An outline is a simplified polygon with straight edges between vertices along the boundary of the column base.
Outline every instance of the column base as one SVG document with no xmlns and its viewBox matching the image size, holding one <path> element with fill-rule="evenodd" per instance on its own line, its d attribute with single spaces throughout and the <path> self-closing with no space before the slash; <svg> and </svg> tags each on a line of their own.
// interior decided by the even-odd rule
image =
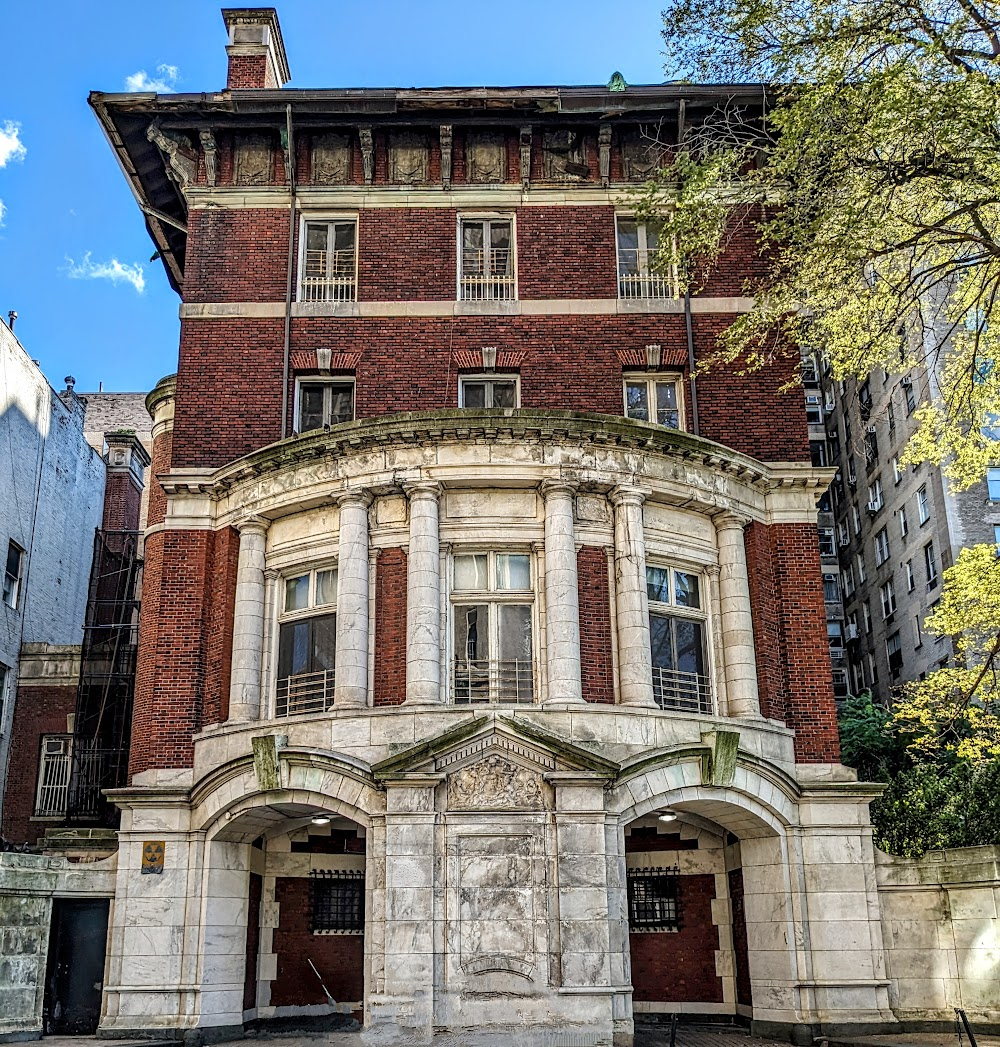
<svg viewBox="0 0 1000 1047">
<path fill-rule="evenodd" d="M 572 706 L 579 707 L 588 705 L 589 703 L 581 697 L 575 696 L 556 696 L 545 699 L 541 704 L 544 708 Z"/>
</svg>

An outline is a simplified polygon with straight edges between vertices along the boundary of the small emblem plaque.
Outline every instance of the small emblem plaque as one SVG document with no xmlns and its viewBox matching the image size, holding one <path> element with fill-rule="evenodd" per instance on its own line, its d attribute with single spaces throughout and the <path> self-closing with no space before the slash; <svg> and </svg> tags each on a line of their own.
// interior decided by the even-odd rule
<svg viewBox="0 0 1000 1047">
<path fill-rule="evenodd" d="M 143 845 L 141 874 L 162 874 L 164 866 L 165 845 L 164 841 L 145 841 Z"/>
</svg>

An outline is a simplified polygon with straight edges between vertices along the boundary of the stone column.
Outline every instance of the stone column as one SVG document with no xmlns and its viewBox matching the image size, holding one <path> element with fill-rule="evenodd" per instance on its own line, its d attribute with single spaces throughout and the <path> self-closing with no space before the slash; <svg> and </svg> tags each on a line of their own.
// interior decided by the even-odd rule
<svg viewBox="0 0 1000 1047">
<path fill-rule="evenodd" d="M 749 586 L 744 538 L 746 519 L 733 513 L 726 512 L 714 517 L 719 553 L 719 607 L 724 658 L 728 714 L 735 717 L 760 717 L 759 698 Z"/>
<path fill-rule="evenodd" d="M 618 637 L 619 688 L 621 705 L 656 708 L 653 695 L 648 603 L 642 506 L 649 490 L 633 485 L 618 485 L 609 495 L 614 508 L 615 549 L 614 553 L 616 610 Z"/>
<path fill-rule="evenodd" d="M 261 681 L 265 593 L 265 546 L 268 521 L 257 517 L 250 517 L 236 525 L 240 535 L 235 603 L 229 710 L 229 721 L 244 722 L 258 719 L 261 711 Z"/>
<path fill-rule="evenodd" d="M 410 503 L 409 545 L 407 563 L 406 684 L 406 704 L 440 703 L 442 699 L 441 676 L 441 629 L 440 614 L 441 564 L 439 530 L 439 504 L 441 484 L 431 481 L 419 481 L 405 486 Z"/>
<path fill-rule="evenodd" d="M 582 691 L 577 556 L 574 532 L 574 507 L 575 485 L 560 481 L 546 481 L 540 486 L 545 502 L 545 596 L 547 703 L 583 703 Z"/>
<path fill-rule="evenodd" d="M 362 707 L 367 704 L 368 686 L 369 572 L 368 508 L 372 499 L 367 491 L 359 490 L 343 494 L 337 500 L 340 509 L 338 573 L 336 671 L 334 704 L 338 707 Z"/>
</svg>

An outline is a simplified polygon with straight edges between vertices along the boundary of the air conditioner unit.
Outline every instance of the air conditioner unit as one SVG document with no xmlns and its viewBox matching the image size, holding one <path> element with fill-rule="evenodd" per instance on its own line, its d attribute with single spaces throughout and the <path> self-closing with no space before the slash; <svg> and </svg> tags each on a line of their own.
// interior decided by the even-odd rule
<svg viewBox="0 0 1000 1047">
<path fill-rule="evenodd" d="M 838 543 L 841 548 L 845 548 L 849 547 L 851 542 L 850 537 L 845 537 L 841 536 Z M 1000 556 L 1000 551 L 998 551 L 998 556 Z"/>
<path fill-rule="evenodd" d="M 822 404 L 822 400 L 821 396 L 817 395 L 807 395 L 805 398 L 805 403 L 810 406 L 818 406 Z"/>
<path fill-rule="evenodd" d="M 847 640 L 857 640 L 859 636 L 859 629 L 857 625 L 849 622 L 845 627 L 845 636 Z"/>
<path fill-rule="evenodd" d="M 856 475 L 849 475 L 847 480 L 848 484 L 851 489 L 855 489 L 857 485 L 857 479 Z"/>
<path fill-rule="evenodd" d="M 905 387 L 912 386 L 912 379 L 910 375 L 906 375 L 902 377 L 900 384 Z"/>
<path fill-rule="evenodd" d="M 866 508 L 869 513 L 873 515 L 880 511 L 882 507 L 882 503 L 874 501 L 868 501 Z"/>
<path fill-rule="evenodd" d="M 867 425 L 865 431 L 869 434 L 875 434 L 877 431 L 877 427 L 874 425 Z"/>
<path fill-rule="evenodd" d="M 828 413 L 832 413 L 835 409 L 835 401 L 832 399 L 827 399 L 824 403 L 824 408 Z"/>
</svg>

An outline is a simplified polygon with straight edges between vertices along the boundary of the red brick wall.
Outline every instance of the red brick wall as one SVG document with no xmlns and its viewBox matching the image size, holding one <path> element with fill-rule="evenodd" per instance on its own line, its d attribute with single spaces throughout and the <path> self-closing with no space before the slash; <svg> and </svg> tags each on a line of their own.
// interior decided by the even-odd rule
<svg viewBox="0 0 1000 1047">
<path fill-rule="evenodd" d="M 610 607 L 610 591 L 607 556 L 603 548 L 582 545 L 577 554 L 580 626 L 581 662 L 583 696 L 586 701 L 614 704 L 614 685 Z"/>
<path fill-rule="evenodd" d="M 235 528 L 227 527 L 214 533 L 209 575 L 207 580 L 209 588 L 206 610 L 207 630 L 205 687 L 202 726 L 226 721 L 229 711 L 230 681 L 239 543 L 239 535 Z"/>
<path fill-rule="evenodd" d="M 34 686 L 17 688 L 10 742 L 10 760 L 3 797 L 1 835 L 9 842 L 16 844 L 34 843 L 44 832 L 47 823 L 31 822 L 34 809 L 42 734 L 67 734 L 67 715 L 75 713 L 77 693 L 76 686 Z"/>
<path fill-rule="evenodd" d="M 405 699 L 406 673 L 407 564 L 407 553 L 401 548 L 379 550 L 376 565 L 375 617 L 375 649 L 373 706 L 398 705 Z"/>
<path fill-rule="evenodd" d="M 521 208 L 516 211 L 516 231 L 518 262 L 518 295 L 522 299 L 599 298 L 612 299 L 617 297 L 616 233 L 613 207 L 563 207 Z"/>
<path fill-rule="evenodd" d="M 142 489 L 130 472 L 116 471 L 108 472 L 105 490 L 102 528 L 106 530 L 137 530 L 139 526 Z"/>
<path fill-rule="evenodd" d="M 706 874 L 680 877 L 680 889 L 682 928 L 677 932 L 641 933 L 630 932 L 629 937 L 634 1000 L 644 1002 L 723 1002 L 722 980 L 716 973 L 715 952 L 719 947 L 719 934 L 711 919 L 711 902 L 715 897 L 715 875 Z"/>
<path fill-rule="evenodd" d="M 228 65 L 227 89 L 262 89 L 270 87 L 276 87 L 273 76 L 269 75 L 269 64 L 266 54 L 258 55 L 230 55 Z"/>
<path fill-rule="evenodd" d="M 286 293 L 288 210 L 277 208 L 240 210 L 201 208 L 189 211 L 188 244 L 185 262 L 184 298 L 186 302 L 284 301 Z"/>
<path fill-rule="evenodd" d="M 358 243 L 358 295 L 361 300 L 390 301 L 417 300 L 454 300 L 456 296 L 456 278 L 457 211 L 448 208 L 362 210 L 359 214 Z"/>
<path fill-rule="evenodd" d="M 762 525 L 754 522 L 747 528 L 747 548 L 762 710 L 768 715 L 783 716 L 787 725 L 796 731 L 795 750 L 797 762 L 839 762 L 839 739 L 828 643 L 816 527 L 809 524 Z"/>
<path fill-rule="evenodd" d="M 747 1006 L 752 1006 L 752 984 L 750 979 L 748 945 L 745 908 L 745 895 L 742 869 L 737 868 L 728 872 L 728 883 L 731 902 L 732 930 L 736 976 L 736 993 L 737 1003 Z"/>
<path fill-rule="evenodd" d="M 159 433 L 152 442 L 150 476 L 150 487 L 147 511 L 147 526 L 152 526 L 163 522 L 166 514 L 166 496 L 158 477 L 167 473 L 171 465 L 172 441 L 172 430 Z"/>
<path fill-rule="evenodd" d="M 276 900 L 279 906 L 279 924 L 273 933 L 273 949 L 277 956 L 277 977 L 271 984 L 271 1003 L 275 1006 L 305 1006 L 327 1003 L 321 985 L 306 961 L 311 959 L 331 994 L 338 1003 L 358 1003 L 364 997 L 364 937 L 359 935 L 312 934 L 309 928 L 309 879 L 279 877 L 276 881 Z"/>
</svg>

